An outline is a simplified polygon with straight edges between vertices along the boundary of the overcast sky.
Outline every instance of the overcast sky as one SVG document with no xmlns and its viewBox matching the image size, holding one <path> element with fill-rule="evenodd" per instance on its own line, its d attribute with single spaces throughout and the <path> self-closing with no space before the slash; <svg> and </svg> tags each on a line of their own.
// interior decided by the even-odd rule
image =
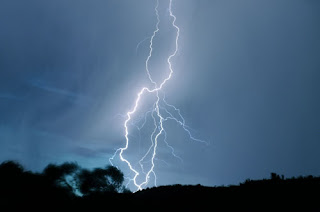
<svg viewBox="0 0 320 212">
<path fill-rule="evenodd" d="M 183 162 L 165 153 L 165 147 L 160 151 L 156 171 L 159 184 L 202 184 L 207 185 L 236 184 L 246 179 L 268 178 L 272 171 L 288 177 L 302 175 L 320 175 L 320 32 L 320 2 L 315 0 L 230 0 L 226 1 L 200 0 L 173 0 L 173 12 L 177 18 L 176 24 L 180 27 L 179 51 L 172 61 L 175 73 L 164 89 L 167 101 L 179 108 L 195 137 L 210 142 L 208 146 L 190 140 L 184 131 L 176 125 L 169 128 L 167 139 Z M 0 161 L 11 159 L 18 160 L 29 169 L 40 170 L 51 162 L 76 161 L 87 168 L 107 165 L 115 149 L 124 146 L 123 114 L 132 108 L 137 93 L 147 81 L 144 65 L 149 52 L 148 38 L 152 35 L 157 20 L 154 11 L 156 1 L 150 0 L 9 0 L 1 0 L 0 8 Z M 173 31 L 169 27 L 168 0 L 160 0 L 160 13 L 163 21 L 160 27 L 162 31 L 154 45 L 156 49 L 151 65 L 154 75 L 161 78 L 163 62 L 168 53 L 165 46 L 173 47 Z M 134 160 L 138 150 L 127 152 L 127 157 Z M 132 132 L 133 141 L 137 133 Z"/>
</svg>

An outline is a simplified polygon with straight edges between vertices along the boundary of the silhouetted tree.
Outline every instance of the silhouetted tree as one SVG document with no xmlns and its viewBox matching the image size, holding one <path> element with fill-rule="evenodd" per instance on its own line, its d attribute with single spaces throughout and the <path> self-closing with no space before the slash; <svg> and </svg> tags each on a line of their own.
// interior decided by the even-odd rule
<svg viewBox="0 0 320 212">
<path fill-rule="evenodd" d="M 124 179 L 123 174 L 121 171 L 116 168 L 112 166 L 108 166 L 104 168 L 97 168 L 91 171 L 86 169 L 81 170 L 81 171 L 77 176 L 77 182 L 79 190 L 83 195 L 89 195 L 97 193 L 114 193 L 123 191 L 124 189 L 122 185 Z"/>
<path fill-rule="evenodd" d="M 7 161 L 0 164 L 0 211 L 17 211 L 20 206 L 24 210 L 40 211 L 81 210 L 97 211 L 106 206 L 106 201 L 117 206 L 126 203 L 132 208 L 155 208 L 158 210 L 167 210 L 169 205 L 178 206 L 181 210 L 186 211 L 193 210 L 198 211 L 210 209 L 232 211 L 236 210 L 245 211 L 272 211 L 276 210 L 291 211 L 320 211 L 320 208 L 317 193 L 320 189 L 320 177 L 316 177 L 310 176 L 294 178 L 285 178 L 275 173 L 271 173 L 271 179 L 255 180 L 248 179 L 245 184 L 241 184 L 237 186 L 204 187 L 199 184 L 195 186 L 188 185 L 184 185 L 161 186 L 143 190 L 133 194 L 119 195 L 115 193 L 128 191 L 122 186 L 124 178 L 120 170 L 114 167 L 108 166 L 104 168 L 97 168 L 92 170 L 84 169 L 73 163 L 66 163 L 59 165 L 49 164 L 41 174 L 27 171 L 18 162 Z M 83 196 L 75 196 L 74 191 L 81 192 Z M 163 201 L 166 204 L 158 204 Z"/>
<path fill-rule="evenodd" d="M 13 161 L 4 161 L 0 166 L 0 181 L 1 193 L 12 192 L 12 191 L 17 189 L 17 188 L 21 187 L 22 182 L 23 178 L 24 170 L 22 166 L 18 163 Z"/>
<path fill-rule="evenodd" d="M 0 166 L 0 172 L 3 174 L 9 173 L 19 175 L 23 173 L 24 172 L 24 168 L 18 163 L 14 161 L 4 161 Z"/>
<path fill-rule="evenodd" d="M 280 176 L 279 175 L 275 173 L 271 173 L 271 180 L 280 180 Z"/>
<path fill-rule="evenodd" d="M 48 181 L 52 184 L 59 187 L 63 187 L 71 192 L 75 192 L 76 187 L 78 187 L 75 185 L 76 181 L 75 180 L 76 174 L 82 169 L 75 163 L 66 162 L 60 165 L 50 164 L 44 169 L 43 174 Z"/>
<path fill-rule="evenodd" d="M 19 163 L 12 161 L 4 161 L 0 166 L 0 201 L 7 202 L 21 201 L 27 198 L 31 198 L 35 199 L 42 195 L 44 197 L 44 192 L 48 192 L 48 188 L 40 174 L 33 173 L 29 171 L 25 171 L 23 167 Z"/>
</svg>

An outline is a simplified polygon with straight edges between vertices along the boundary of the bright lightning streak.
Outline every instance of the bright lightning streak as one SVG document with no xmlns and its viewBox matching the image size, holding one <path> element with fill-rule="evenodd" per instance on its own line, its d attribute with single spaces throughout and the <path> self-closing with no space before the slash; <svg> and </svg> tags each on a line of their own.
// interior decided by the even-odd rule
<svg viewBox="0 0 320 212">
<path fill-rule="evenodd" d="M 156 34 L 159 30 L 160 19 L 158 9 L 159 4 L 159 0 L 157 0 L 156 6 L 155 8 L 155 12 L 157 19 L 156 27 L 155 31 L 154 31 L 152 36 L 151 36 L 149 48 L 150 48 L 149 54 L 145 62 L 145 65 L 146 71 L 148 75 L 149 79 L 155 86 L 156 88 L 156 82 L 154 82 L 149 71 L 149 61 L 152 56 L 153 48 L 153 40 L 156 35 Z"/>
<path fill-rule="evenodd" d="M 171 60 L 176 56 L 179 48 L 178 43 L 180 34 L 180 30 L 176 23 L 176 17 L 172 11 L 172 0 L 169 1 L 169 14 L 172 20 L 172 27 L 176 30 L 175 43 L 175 47 L 173 53 L 168 56 L 167 61 L 169 72 L 165 79 L 158 85 L 153 79 L 149 70 L 149 62 L 152 57 L 153 49 L 153 41 L 159 31 L 160 18 L 158 9 L 159 5 L 159 0 L 157 0 L 155 8 L 154 8 L 157 19 L 156 25 L 152 35 L 150 38 L 149 50 L 149 54 L 145 62 L 145 67 L 149 80 L 154 86 L 153 88 L 143 87 L 137 94 L 134 106 L 131 110 L 127 112 L 125 121 L 123 126 L 125 130 L 125 146 L 116 150 L 113 156 L 109 160 L 111 164 L 117 154 L 119 153 L 119 157 L 122 162 L 125 162 L 134 175 L 133 178 L 127 178 L 128 182 L 127 187 L 132 181 L 139 191 L 149 184 L 151 173 L 154 177 L 154 183 L 156 187 L 157 176 L 154 170 L 157 152 L 158 143 L 161 136 L 164 137 L 163 141 L 170 150 L 172 155 L 183 162 L 182 158 L 175 154 L 174 148 L 167 142 L 167 133 L 164 127 L 165 122 L 172 120 L 179 124 L 189 136 L 190 139 L 198 142 L 207 143 L 207 142 L 193 137 L 187 126 L 185 124 L 185 120 L 181 114 L 179 109 L 167 102 L 164 97 L 160 98 L 159 94 L 166 82 L 170 80 L 174 72 L 172 66 Z M 145 176 L 143 182 L 138 182 L 137 178 L 141 173 L 134 167 L 131 162 L 122 155 L 129 148 L 129 122 L 132 122 L 132 117 L 137 111 L 141 100 L 146 93 L 154 94 L 156 98 L 152 110 L 146 112 L 143 124 L 139 127 L 134 124 L 139 131 L 145 126 L 148 114 L 150 114 L 153 121 L 154 128 L 150 136 L 151 144 L 147 151 L 139 161 L 140 168 Z M 146 171 L 144 165 L 146 158 L 151 154 L 151 161 L 150 159 L 151 167 Z M 175 112 L 179 116 L 177 117 L 167 109 L 175 110 Z M 164 114 L 160 113 L 164 110 Z"/>
</svg>

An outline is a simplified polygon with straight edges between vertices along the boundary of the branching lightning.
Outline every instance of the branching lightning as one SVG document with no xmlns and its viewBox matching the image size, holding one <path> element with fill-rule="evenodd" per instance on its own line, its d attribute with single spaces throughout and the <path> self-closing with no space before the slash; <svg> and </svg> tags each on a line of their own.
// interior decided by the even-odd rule
<svg viewBox="0 0 320 212">
<path fill-rule="evenodd" d="M 144 87 L 138 92 L 132 109 L 126 113 L 126 118 L 123 125 L 125 132 L 124 136 L 125 138 L 125 146 L 116 150 L 114 154 L 109 160 L 111 164 L 118 154 L 121 161 L 127 164 L 127 165 L 133 174 L 133 178 L 128 178 L 128 184 L 132 182 L 137 189 L 140 190 L 144 188 L 148 185 L 151 175 L 154 177 L 154 185 L 157 186 L 157 177 L 154 169 L 156 165 L 154 161 L 159 160 L 166 162 L 160 159 L 156 158 L 158 144 L 162 137 L 166 146 L 170 151 L 173 157 L 183 162 L 182 158 L 177 155 L 173 147 L 167 142 L 167 133 L 164 126 L 167 121 L 174 121 L 179 124 L 188 135 L 191 140 L 207 144 L 207 142 L 193 137 L 189 127 L 185 124 L 185 120 L 181 114 L 180 110 L 166 101 L 164 93 L 162 89 L 167 82 L 171 79 L 173 73 L 174 73 L 171 60 L 176 56 L 179 48 L 178 44 L 180 33 L 180 29 L 176 24 L 176 17 L 172 11 L 172 0 L 169 0 L 169 15 L 172 20 L 171 24 L 176 31 L 174 51 L 167 57 L 167 64 L 169 71 L 168 75 L 159 84 L 153 79 L 149 69 L 149 62 L 152 57 L 154 39 L 159 31 L 160 18 L 158 9 L 159 5 L 159 0 L 157 0 L 154 10 L 157 18 L 157 22 L 149 43 L 149 54 L 145 61 L 145 69 L 149 79 L 154 88 Z M 134 166 L 128 159 L 123 156 L 123 153 L 128 149 L 130 141 L 129 138 L 129 126 L 134 125 L 139 131 L 143 129 L 146 124 L 147 116 L 150 115 L 153 121 L 153 130 L 150 137 L 151 144 L 145 154 L 141 158 L 138 163 L 139 169 Z M 141 102 L 141 98 L 147 93 L 154 95 L 156 99 L 151 110 L 146 112 L 141 120 L 144 120 L 142 124 L 138 127 L 138 122 L 133 122 L 132 117 L 137 111 Z M 143 175 L 143 181 L 139 183 L 137 178 L 139 175 Z M 152 165 L 146 169 L 143 165 L 148 162 Z M 151 161 L 146 161 L 146 158 L 151 156 Z M 138 44 L 139 46 L 145 39 Z M 141 169 L 141 172 L 137 171 Z"/>
</svg>

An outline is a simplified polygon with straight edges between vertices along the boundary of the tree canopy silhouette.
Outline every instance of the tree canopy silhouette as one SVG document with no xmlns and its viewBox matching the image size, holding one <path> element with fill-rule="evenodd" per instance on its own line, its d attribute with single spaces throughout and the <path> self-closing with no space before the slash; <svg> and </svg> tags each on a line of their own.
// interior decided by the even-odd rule
<svg viewBox="0 0 320 212">
<path fill-rule="evenodd" d="M 24 170 L 23 166 L 16 162 L 12 161 L 4 161 L 0 166 L 0 196 L 16 195 L 28 193 L 38 193 L 35 195 L 49 195 L 70 196 L 86 196 L 98 193 L 102 194 L 107 193 L 113 193 L 128 192 L 122 184 L 124 180 L 123 173 L 118 169 L 112 166 L 107 166 L 104 168 L 96 168 L 92 170 L 85 169 L 81 167 L 76 163 L 70 162 L 66 162 L 60 165 L 54 164 L 50 164 L 45 167 L 42 173 L 34 173 Z"/>
<path fill-rule="evenodd" d="M 121 192 L 125 190 L 123 186 L 122 185 L 124 179 L 123 174 L 120 170 L 112 166 L 108 166 L 104 168 L 97 168 L 91 171 L 84 169 L 77 175 L 77 183 L 79 187 L 80 192 L 84 195 L 88 195 L 96 193 L 102 193 L 109 192 L 114 193 Z"/>
<path fill-rule="evenodd" d="M 54 164 L 50 164 L 40 173 L 36 173 L 25 170 L 19 163 L 12 161 L 7 161 L 0 164 L 0 211 L 6 211 L 3 206 L 10 207 L 10 211 L 20 207 L 31 209 L 38 207 L 37 210 L 42 211 L 59 211 L 63 209 L 97 211 L 109 204 L 125 206 L 130 206 L 130 209 L 135 208 L 153 208 L 164 210 L 168 209 L 168 205 L 173 206 L 178 206 L 180 210 L 186 211 L 193 210 L 198 211 L 202 209 L 205 210 L 212 207 L 218 211 L 240 210 L 241 211 L 270 211 L 277 210 L 294 211 L 298 210 L 303 211 L 320 211 L 320 207 L 318 203 L 318 198 L 315 194 L 320 190 L 320 177 L 315 177 L 311 176 L 294 178 L 285 178 L 275 173 L 271 173 L 270 179 L 254 180 L 249 179 L 237 186 L 232 186 L 206 187 L 199 185 L 194 186 L 181 185 L 163 186 L 147 189 L 131 194 L 127 194 L 128 190 L 125 189 L 123 185 L 124 177 L 122 172 L 117 168 L 110 166 L 92 169 L 84 169 L 77 164 L 68 162 L 58 165 Z M 158 204 L 162 202 L 166 204 Z M 45 205 L 44 209 L 41 205 Z"/>
<path fill-rule="evenodd" d="M 48 181 L 51 185 L 55 186 L 60 187 L 66 190 L 66 192 L 72 193 L 76 193 L 77 187 L 76 189 L 75 179 L 77 174 L 81 168 L 80 166 L 75 163 L 66 162 L 60 165 L 53 164 L 49 164 L 43 171 L 43 175 Z"/>
</svg>

